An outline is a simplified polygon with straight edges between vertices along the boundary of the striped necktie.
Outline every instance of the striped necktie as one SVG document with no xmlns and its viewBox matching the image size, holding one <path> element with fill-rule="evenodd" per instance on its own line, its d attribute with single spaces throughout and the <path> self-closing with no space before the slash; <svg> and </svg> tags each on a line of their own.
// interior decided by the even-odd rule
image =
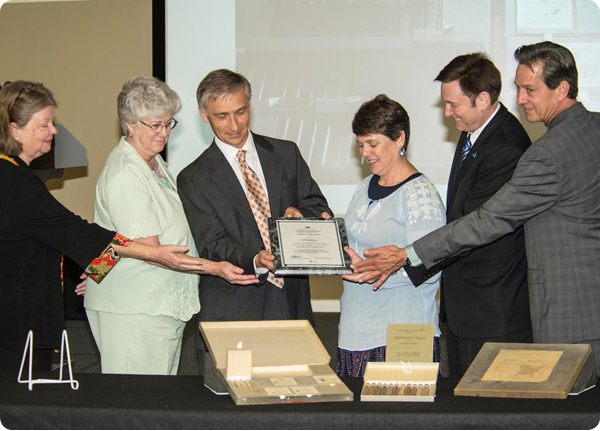
<svg viewBox="0 0 600 431">
<path fill-rule="evenodd" d="M 248 193 L 247 197 L 253 214 L 266 250 L 270 252 L 270 242 L 267 219 L 271 216 L 269 203 L 267 194 L 261 184 L 257 174 L 246 164 L 246 150 L 239 150 L 237 155 L 240 165 Z M 276 286 L 282 288 L 284 284 L 283 277 L 279 277 L 269 272 L 267 280 Z"/>
<path fill-rule="evenodd" d="M 459 166 L 459 168 L 460 168 L 467 157 L 469 153 L 472 146 L 471 140 L 470 139 L 471 133 L 468 133 L 467 137 L 466 142 L 462 150 L 461 155 Z"/>
</svg>

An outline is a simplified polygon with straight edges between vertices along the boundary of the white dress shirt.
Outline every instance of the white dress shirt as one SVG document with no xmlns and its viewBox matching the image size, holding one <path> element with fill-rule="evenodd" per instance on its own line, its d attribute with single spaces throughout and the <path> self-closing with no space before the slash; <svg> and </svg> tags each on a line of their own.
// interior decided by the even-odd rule
<svg viewBox="0 0 600 431">
<path fill-rule="evenodd" d="M 246 150 L 246 163 L 257 175 L 261 184 L 268 196 L 268 191 L 262 168 L 254 142 L 252 133 L 249 133 L 248 137 L 242 148 L 239 149 L 222 141 L 215 136 L 215 142 L 217 146 L 221 151 L 232 168 L 247 197 L 249 196 L 237 154 L 241 150 Z M 257 277 L 268 272 L 268 268 L 256 268 L 256 259 L 253 262 L 255 273 Z"/>
<path fill-rule="evenodd" d="M 474 131 L 470 132 L 470 139 L 473 146 L 482 132 L 488 124 L 495 116 L 498 112 L 500 108 L 500 103 L 498 103 L 497 107 L 493 113 L 483 125 Z"/>
<path fill-rule="evenodd" d="M 245 182 L 237 154 L 239 150 L 246 150 L 246 163 L 257 175 L 262 186 L 267 193 L 268 197 L 268 191 L 262 168 L 255 145 L 252 134 L 250 132 L 248 137 L 242 148 L 239 149 L 231 145 L 224 143 L 215 136 L 215 142 L 231 166 L 247 197 L 248 194 Z"/>
</svg>

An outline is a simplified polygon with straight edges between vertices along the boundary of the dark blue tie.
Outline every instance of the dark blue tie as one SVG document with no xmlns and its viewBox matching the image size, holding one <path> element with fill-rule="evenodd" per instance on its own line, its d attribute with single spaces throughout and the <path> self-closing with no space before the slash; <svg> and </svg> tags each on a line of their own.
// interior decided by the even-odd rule
<svg viewBox="0 0 600 431">
<path fill-rule="evenodd" d="M 471 133 L 468 133 L 467 137 L 466 142 L 462 150 L 461 155 L 459 166 L 460 168 L 467 157 L 469 153 L 472 146 L 472 144 L 470 138 Z"/>
</svg>

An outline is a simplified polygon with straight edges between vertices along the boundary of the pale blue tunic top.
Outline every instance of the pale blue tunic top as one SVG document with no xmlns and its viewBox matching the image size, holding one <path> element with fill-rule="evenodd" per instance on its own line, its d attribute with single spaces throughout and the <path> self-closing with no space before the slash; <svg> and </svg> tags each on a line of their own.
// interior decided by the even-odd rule
<svg viewBox="0 0 600 431">
<path fill-rule="evenodd" d="M 344 350 L 363 351 L 386 345 L 388 324 L 393 323 L 422 324 L 434 324 L 434 336 L 440 335 L 436 297 L 439 275 L 434 276 L 420 286 L 415 288 L 410 279 L 398 271 L 383 284 L 378 291 L 372 291 L 373 284 L 343 281 L 344 290 L 341 300 L 341 310 L 338 346 Z M 387 197 L 374 201 L 370 200 L 368 194 L 369 183 L 374 175 L 370 175 L 358 187 L 348 208 L 345 219 L 348 234 L 349 246 L 362 257 L 365 249 L 391 245 L 402 248 L 445 224 L 445 209 L 435 186 L 423 175 L 409 180 Z"/>
<path fill-rule="evenodd" d="M 195 245 L 176 187 L 176 182 L 168 170 L 166 164 L 160 155 L 155 156 L 160 169 L 174 189 L 162 183 L 137 152 L 123 137 L 109 156 L 96 186 L 95 222 L 105 228 L 116 231 L 131 239 L 157 235 L 161 244 L 188 245 L 190 255 L 195 255 Z M 99 285 L 88 278 L 84 300 L 85 307 L 93 310 L 121 314 L 145 313 L 153 316 L 164 315 L 187 322 L 200 308 L 198 290 L 198 276 L 164 269 L 135 259 L 122 258 Z"/>
</svg>

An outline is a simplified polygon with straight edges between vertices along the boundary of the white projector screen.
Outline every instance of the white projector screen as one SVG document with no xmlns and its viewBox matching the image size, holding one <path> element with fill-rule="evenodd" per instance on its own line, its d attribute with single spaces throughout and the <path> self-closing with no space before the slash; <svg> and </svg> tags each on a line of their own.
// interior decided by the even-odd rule
<svg viewBox="0 0 600 431">
<path fill-rule="evenodd" d="M 455 56 L 476 51 L 487 52 L 503 75 L 503 90 L 500 100 L 521 119 L 533 140 L 546 131 L 542 124 L 527 124 L 515 101 L 513 51 L 521 45 L 548 39 L 567 46 L 576 56 L 580 78 L 579 100 L 592 110 L 600 111 L 600 8 L 591 0 L 236 0 L 167 0 L 167 81 L 181 96 L 184 106 L 177 118 L 185 121 L 172 133 L 168 157 L 174 175 L 197 157 L 212 142 L 212 131 L 200 119 L 195 100 L 195 90 L 201 79 L 211 70 L 224 67 L 236 70 L 250 80 L 253 89 L 251 129 L 256 132 L 296 142 L 336 215 L 343 215 L 357 185 L 370 171 L 360 158 L 350 123 L 361 103 L 383 92 L 407 108 L 411 120 L 411 137 L 407 155 L 413 164 L 437 185 L 443 198 L 458 135 L 451 122 L 444 118 L 439 83 L 433 81 L 440 70 Z"/>
</svg>

